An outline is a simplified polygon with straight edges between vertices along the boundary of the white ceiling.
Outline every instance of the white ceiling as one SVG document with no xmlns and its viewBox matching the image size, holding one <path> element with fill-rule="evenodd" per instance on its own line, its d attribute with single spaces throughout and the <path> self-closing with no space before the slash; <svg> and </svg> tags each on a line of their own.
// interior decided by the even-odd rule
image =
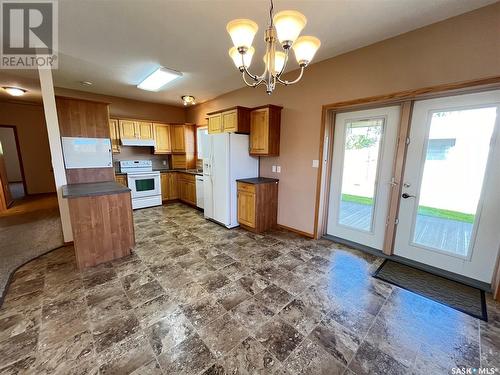
<svg viewBox="0 0 500 375">
<path fill-rule="evenodd" d="M 235 18 L 251 18 L 260 25 L 254 44 L 257 50 L 251 70 L 260 72 L 263 67 L 261 60 L 264 50 L 263 33 L 268 23 L 269 2 L 265 0 L 180 0 L 59 0 L 59 69 L 54 72 L 55 86 L 142 100 L 180 105 L 180 95 L 193 94 L 199 103 L 243 86 L 240 75 L 227 54 L 231 42 L 225 28 L 227 22 Z M 320 61 L 373 43 L 495 2 L 497 0 L 316 0 L 275 0 L 275 11 L 290 9 L 300 10 L 307 18 L 308 23 L 303 33 L 321 38 L 322 45 L 314 61 Z M 151 93 L 136 88 L 137 84 L 160 65 L 183 72 L 183 78 L 168 84 L 159 93 Z M 0 85 L 12 84 L 15 80 L 22 82 L 37 76 L 31 71 L 4 71 L 0 72 Z M 92 81 L 92 87 L 83 87 L 79 81 Z M 296 62 L 292 59 L 292 70 Z"/>
</svg>

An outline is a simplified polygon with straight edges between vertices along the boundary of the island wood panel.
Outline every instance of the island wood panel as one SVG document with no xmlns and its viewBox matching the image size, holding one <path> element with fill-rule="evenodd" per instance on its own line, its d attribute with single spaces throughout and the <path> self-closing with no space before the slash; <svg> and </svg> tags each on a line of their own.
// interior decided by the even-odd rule
<svg viewBox="0 0 500 375">
<path fill-rule="evenodd" d="M 86 197 L 68 198 L 74 240 L 74 244 L 78 268 L 82 269 L 90 267 L 129 255 L 135 244 L 135 240 L 130 192 Z"/>
<path fill-rule="evenodd" d="M 278 182 L 261 183 L 257 184 L 251 184 L 243 182 L 237 182 L 238 200 L 238 221 L 243 228 L 253 232 L 259 233 L 277 227 L 278 192 Z"/>
<path fill-rule="evenodd" d="M 56 97 L 56 101 L 59 125 L 61 137 L 110 138 L 109 115 L 108 104 L 92 101 L 61 97 Z M 110 181 L 114 181 L 114 171 L 112 167 L 109 168 L 90 168 L 66 169 L 67 182 L 70 184 L 77 183 L 86 183 Z"/>
</svg>

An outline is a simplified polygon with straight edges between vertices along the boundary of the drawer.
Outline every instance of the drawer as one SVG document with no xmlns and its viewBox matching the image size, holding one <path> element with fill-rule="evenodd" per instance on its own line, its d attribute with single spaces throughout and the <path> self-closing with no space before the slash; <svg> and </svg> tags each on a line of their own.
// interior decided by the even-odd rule
<svg viewBox="0 0 500 375">
<path fill-rule="evenodd" d="M 183 180 L 187 182 L 190 182 L 195 183 L 195 175 L 187 173 L 179 172 L 178 177 L 178 178 Z"/>
<path fill-rule="evenodd" d="M 255 193 L 255 185 L 246 183 L 238 182 L 238 191 L 242 191 L 246 192 Z"/>
</svg>

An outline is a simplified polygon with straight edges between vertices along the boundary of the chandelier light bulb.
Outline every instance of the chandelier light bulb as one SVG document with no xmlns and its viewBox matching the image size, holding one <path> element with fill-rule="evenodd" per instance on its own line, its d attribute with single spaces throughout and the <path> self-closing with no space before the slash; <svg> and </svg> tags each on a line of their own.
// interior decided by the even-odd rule
<svg viewBox="0 0 500 375">
<path fill-rule="evenodd" d="M 280 73 L 284 66 L 285 65 L 286 55 L 285 53 L 280 51 L 276 51 L 274 57 L 274 68 L 272 72 L 275 75 Z M 267 65 L 268 63 L 268 55 L 267 52 L 263 58 L 264 63 Z"/>
<path fill-rule="evenodd" d="M 227 31 L 230 35 L 235 48 L 251 48 L 254 37 L 258 30 L 258 25 L 254 21 L 247 19 L 236 19 L 229 22 L 226 27 Z"/>
<path fill-rule="evenodd" d="M 307 21 L 306 17 L 298 11 L 289 10 L 285 10 L 278 13 L 274 16 L 273 22 L 276 29 L 278 39 L 284 48 L 289 48 L 297 39 L 300 33 L 306 25 Z"/>
<path fill-rule="evenodd" d="M 294 51 L 296 59 L 300 66 L 307 66 L 312 60 L 315 54 L 319 48 L 321 44 L 320 40 L 313 36 L 300 36 L 293 45 L 292 48 Z"/>
<path fill-rule="evenodd" d="M 238 50 L 236 47 L 233 47 L 229 49 L 229 55 L 238 69 L 242 68 L 242 55 Z M 243 55 L 243 61 L 244 67 L 248 68 L 250 66 L 255 50 L 252 46 Z"/>
</svg>

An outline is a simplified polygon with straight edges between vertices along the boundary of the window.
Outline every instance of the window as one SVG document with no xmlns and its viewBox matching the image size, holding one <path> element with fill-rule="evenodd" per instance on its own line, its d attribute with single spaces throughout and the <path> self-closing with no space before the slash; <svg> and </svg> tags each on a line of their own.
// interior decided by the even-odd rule
<svg viewBox="0 0 500 375">
<path fill-rule="evenodd" d="M 207 135 L 208 135 L 208 128 L 204 127 L 200 127 L 198 128 L 197 129 L 197 158 L 199 159 L 203 159 L 203 145 L 202 138 Z"/>
<path fill-rule="evenodd" d="M 451 148 L 455 147 L 456 139 L 429 139 L 428 142 L 427 155 L 426 160 L 446 160 L 447 155 Z"/>
</svg>

